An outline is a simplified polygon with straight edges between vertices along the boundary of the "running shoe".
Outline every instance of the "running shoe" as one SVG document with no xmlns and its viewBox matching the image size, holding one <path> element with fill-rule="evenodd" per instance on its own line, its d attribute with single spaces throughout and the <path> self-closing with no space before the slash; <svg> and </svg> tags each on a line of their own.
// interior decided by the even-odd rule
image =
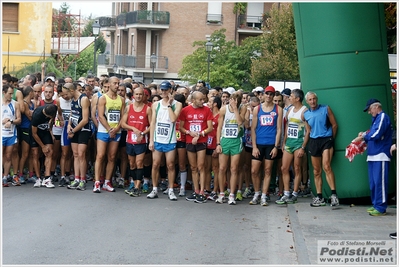
<svg viewBox="0 0 399 267">
<path fill-rule="evenodd" d="M 100 183 L 101 182 L 97 181 L 94 183 L 93 192 L 94 193 L 101 193 Z"/>
<path fill-rule="evenodd" d="M 5 176 L 2 181 L 3 188 L 4 187 L 9 187 L 7 180 L 7 179 Z"/>
<path fill-rule="evenodd" d="M 66 176 L 61 176 L 59 183 L 58 187 L 59 186 L 60 187 L 64 187 L 67 183 L 65 177 Z"/>
<path fill-rule="evenodd" d="M 104 183 L 102 187 L 102 190 L 110 192 L 115 192 L 115 188 L 112 186 L 111 182 L 106 182 L 108 183 Z"/>
<path fill-rule="evenodd" d="M 241 192 L 237 192 L 235 200 L 240 201 L 242 201 L 243 197 L 243 196 Z"/>
<path fill-rule="evenodd" d="M 310 204 L 310 206 L 315 207 L 326 206 L 326 204 L 324 198 L 315 197 Z"/>
<path fill-rule="evenodd" d="M 236 205 L 236 202 L 233 196 L 229 196 L 228 203 L 230 205 Z"/>
<path fill-rule="evenodd" d="M 138 188 L 133 188 L 131 192 L 128 194 L 132 197 L 136 197 L 140 196 L 140 193 Z"/>
<path fill-rule="evenodd" d="M 292 195 L 291 198 L 287 199 L 291 201 L 287 201 L 288 205 L 289 204 L 297 203 L 297 200 L 298 196 Z"/>
<path fill-rule="evenodd" d="M 249 187 L 247 187 L 242 195 L 242 197 L 246 199 L 252 196 L 253 196 L 253 190 Z"/>
<path fill-rule="evenodd" d="M 26 184 L 26 181 L 24 176 L 22 175 L 20 178 L 20 183 L 22 184 Z"/>
<path fill-rule="evenodd" d="M 186 193 L 184 188 L 180 188 L 179 195 L 179 197 L 183 197 L 186 196 Z"/>
<path fill-rule="evenodd" d="M 298 197 L 307 197 L 311 196 L 311 192 L 310 188 L 305 188 L 307 189 L 302 190 L 298 193 Z"/>
<path fill-rule="evenodd" d="M 118 178 L 116 179 L 118 186 L 118 188 L 124 188 L 124 178 Z"/>
<path fill-rule="evenodd" d="M 396 233 L 392 233 L 388 236 L 390 236 L 390 238 L 395 239 L 397 239 L 397 233 L 395 232 Z"/>
<path fill-rule="evenodd" d="M 186 200 L 189 201 L 195 201 L 197 196 L 195 192 L 194 191 L 191 195 L 186 197 Z"/>
<path fill-rule="evenodd" d="M 147 198 L 151 199 L 158 198 L 158 195 L 156 191 L 154 190 L 152 190 L 150 194 L 147 195 Z"/>
<path fill-rule="evenodd" d="M 177 199 L 177 198 L 174 193 L 173 190 L 168 192 L 168 196 L 169 200 L 176 201 Z"/>
<path fill-rule="evenodd" d="M 143 186 L 142 192 L 144 193 L 148 193 L 149 189 L 148 183 L 144 183 Z"/>
<path fill-rule="evenodd" d="M 53 183 L 52 184 L 52 179 L 50 178 L 46 178 L 48 179 L 44 179 L 42 183 L 42 187 L 43 185 L 47 188 L 53 188 L 55 187 Z"/>
<path fill-rule="evenodd" d="M 165 181 L 161 181 L 159 184 L 160 191 L 166 191 L 164 190 L 168 189 L 168 183 Z"/>
<path fill-rule="evenodd" d="M 251 205 L 258 205 L 260 202 L 260 196 L 254 196 L 253 199 L 248 203 Z"/>
<path fill-rule="evenodd" d="M 12 185 L 15 186 L 21 186 L 20 179 L 19 181 L 19 176 L 18 175 L 14 175 L 12 182 Z"/>
<path fill-rule="evenodd" d="M 36 188 L 40 188 L 42 183 L 42 180 L 39 178 L 37 178 L 35 183 L 33 187 Z"/>
<path fill-rule="evenodd" d="M 167 195 L 169 192 L 169 188 L 168 188 L 164 190 L 163 193 L 163 194 Z"/>
<path fill-rule="evenodd" d="M 205 203 L 207 201 L 205 196 L 201 194 L 197 194 L 199 195 L 196 195 L 196 200 L 195 198 L 194 202 L 199 203 Z"/>
<path fill-rule="evenodd" d="M 369 215 L 374 216 L 385 216 L 386 214 L 386 212 L 379 212 L 379 211 L 375 209 L 374 211 L 369 212 Z"/>
<path fill-rule="evenodd" d="M 281 205 L 291 203 L 293 203 L 291 198 L 289 197 L 291 196 L 283 195 L 281 198 L 275 201 L 276 204 Z"/>
<path fill-rule="evenodd" d="M 216 200 L 218 197 L 216 193 L 217 192 L 212 192 L 208 195 L 210 196 L 207 196 L 207 200 L 216 201 Z"/>
<path fill-rule="evenodd" d="M 339 201 L 336 195 L 334 194 L 333 193 L 330 197 L 330 205 L 333 206 L 339 206 Z"/>
<path fill-rule="evenodd" d="M 76 188 L 76 190 L 81 190 L 82 191 L 86 190 L 86 182 L 82 180 L 81 180 L 79 184 Z"/>
<path fill-rule="evenodd" d="M 125 193 L 130 195 L 130 193 L 132 193 L 135 188 L 134 182 L 131 182 L 128 188 L 129 189 L 127 189 L 124 191 Z"/>
<path fill-rule="evenodd" d="M 375 208 L 373 206 L 369 208 L 367 210 L 368 214 L 369 213 L 375 210 Z"/>
<path fill-rule="evenodd" d="M 224 195 L 219 195 L 217 199 L 216 198 L 215 203 L 217 203 L 222 204 L 226 202 L 225 199 Z"/>
<path fill-rule="evenodd" d="M 76 189 L 79 185 L 80 181 L 78 180 L 74 180 L 71 184 L 66 187 L 69 189 Z"/>
<path fill-rule="evenodd" d="M 261 198 L 261 203 L 260 201 L 261 206 L 268 206 L 267 198 Z"/>
<path fill-rule="evenodd" d="M 37 178 L 34 174 L 33 176 L 28 178 L 27 181 L 27 183 L 36 183 Z"/>
</svg>

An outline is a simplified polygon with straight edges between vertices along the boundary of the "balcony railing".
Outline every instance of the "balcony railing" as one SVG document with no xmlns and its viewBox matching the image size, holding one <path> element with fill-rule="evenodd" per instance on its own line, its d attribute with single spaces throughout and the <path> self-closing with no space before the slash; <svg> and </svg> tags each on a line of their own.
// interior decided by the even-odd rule
<svg viewBox="0 0 399 267">
<path fill-rule="evenodd" d="M 127 68 L 144 69 L 152 69 L 150 62 L 150 55 L 141 55 L 137 56 L 118 54 L 119 55 L 103 54 L 99 54 L 98 57 L 98 65 L 111 65 L 115 64 L 119 67 Z M 160 70 L 168 70 L 168 58 L 164 56 L 157 56 L 156 64 L 155 65 L 155 69 Z"/>
<path fill-rule="evenodd" d="M 238 24 L 240 28 L 247 28 L 261 30 L 264 25 L 264 17 L 262 16 L 254 16 L 240 15 L 238 18 Z"/>
<path fill-rule="evenodd" d="M 221 14 L 207 14 L 207 23 L 212 24 L 222 24 L 223 22 L 223 15 Z"/>
<path fill-rule="evenodd" d="M 104 28 L 111 27 L 115 27 L 116 25 L 116 18 L 114 17 L 110 17 L 112 16 L 107 17 L 103 16 L 104 17 L 99 17 L 98 20 L 101 27 Z"/>
<path fill-rule="evenodd" d="M 117 18 L 117 22 L 118 26 L 124 26 L 132 24 L 141 24 L 164 25 L 169 25 L 170 23 L 170 14 L 169 12 L 161 11 L 156 11 L 140 10 L 138 11 L 134 11 L 126 13 L 121 13 Z"/>
</svg>

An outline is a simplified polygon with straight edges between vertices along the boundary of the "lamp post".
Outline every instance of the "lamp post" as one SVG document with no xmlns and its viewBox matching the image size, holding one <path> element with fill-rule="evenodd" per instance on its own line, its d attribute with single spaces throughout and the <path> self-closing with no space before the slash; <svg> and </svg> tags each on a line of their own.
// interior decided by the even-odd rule
<svg viewBox="0 0 399 267">
<path fill-rule="evenodd" d="M 209 78 L 210 72 L 210 54 L 213 48 L 213 43 L 209 41 L 205 44 L 207 55 L 208 53 L 207 61 L 208 65 L 207 74 L 207 81 L 209 85 L 210 83 L 210 76 Z"/>
<path fill-rule="evenodd" d="M 115 63 L 112 68 L 113 68 L 114 73 L 115 77 L 118 69 L 118 67 L 116 63 Z"/>
<path fill-rule="evenodd" d="M 157 59 L 157 57 L 153 52 L 152 55 L 150 57 L 150 61 L 152 68 L 152 82 L 154 82 L 154 70 Z"/>
<path fill-rule="evenodd" d="M 100 27 L 100 24 L 97 22 L 99 21 L 95 21 L 92 26 L 92 31 L 95 38 L 94 41 L 94 51 L 93 68 L 94 73 L 95 77 L 97 73 L 96 60 L 96 54 L 97 48 L 96 43 L 96 39 L 99 33 L 101 25 Z"/>
</svg>

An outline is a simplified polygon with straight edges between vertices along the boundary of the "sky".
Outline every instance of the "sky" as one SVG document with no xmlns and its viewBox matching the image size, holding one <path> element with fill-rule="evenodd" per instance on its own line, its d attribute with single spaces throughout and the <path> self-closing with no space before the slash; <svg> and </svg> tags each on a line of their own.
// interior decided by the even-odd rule
<svg viewBox="0 0 399 267">
<path fill-rule="evenodd" d="M 80 9 L 80 13 L 82 17 L 89 17 L 91 13 L 93 18 L 101 16 L 111 16 L 112 14 L 112 1 L 90 1 L 92 2 L 86 1 L 53 1 L 53 8 L 58 9 L 59 9 L 62 4 L 62 3 L 66 2 L 70 7 L 70 13 L 78 15 Z"/>
</svg>

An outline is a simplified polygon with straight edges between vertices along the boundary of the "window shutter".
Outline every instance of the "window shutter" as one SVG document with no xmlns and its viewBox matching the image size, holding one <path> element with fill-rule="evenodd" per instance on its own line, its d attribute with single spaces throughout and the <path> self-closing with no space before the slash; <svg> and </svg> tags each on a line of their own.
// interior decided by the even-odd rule
<svg viewBox="0 0 399 267">
<path fill-rule="evenodd" d="M 3 23 L 3 31 L 5 31 L 18 32 L 18 10 L 19 4 L 17 3 L 2 3 L 3 11 L 2 9 Z"/>
</svg>

